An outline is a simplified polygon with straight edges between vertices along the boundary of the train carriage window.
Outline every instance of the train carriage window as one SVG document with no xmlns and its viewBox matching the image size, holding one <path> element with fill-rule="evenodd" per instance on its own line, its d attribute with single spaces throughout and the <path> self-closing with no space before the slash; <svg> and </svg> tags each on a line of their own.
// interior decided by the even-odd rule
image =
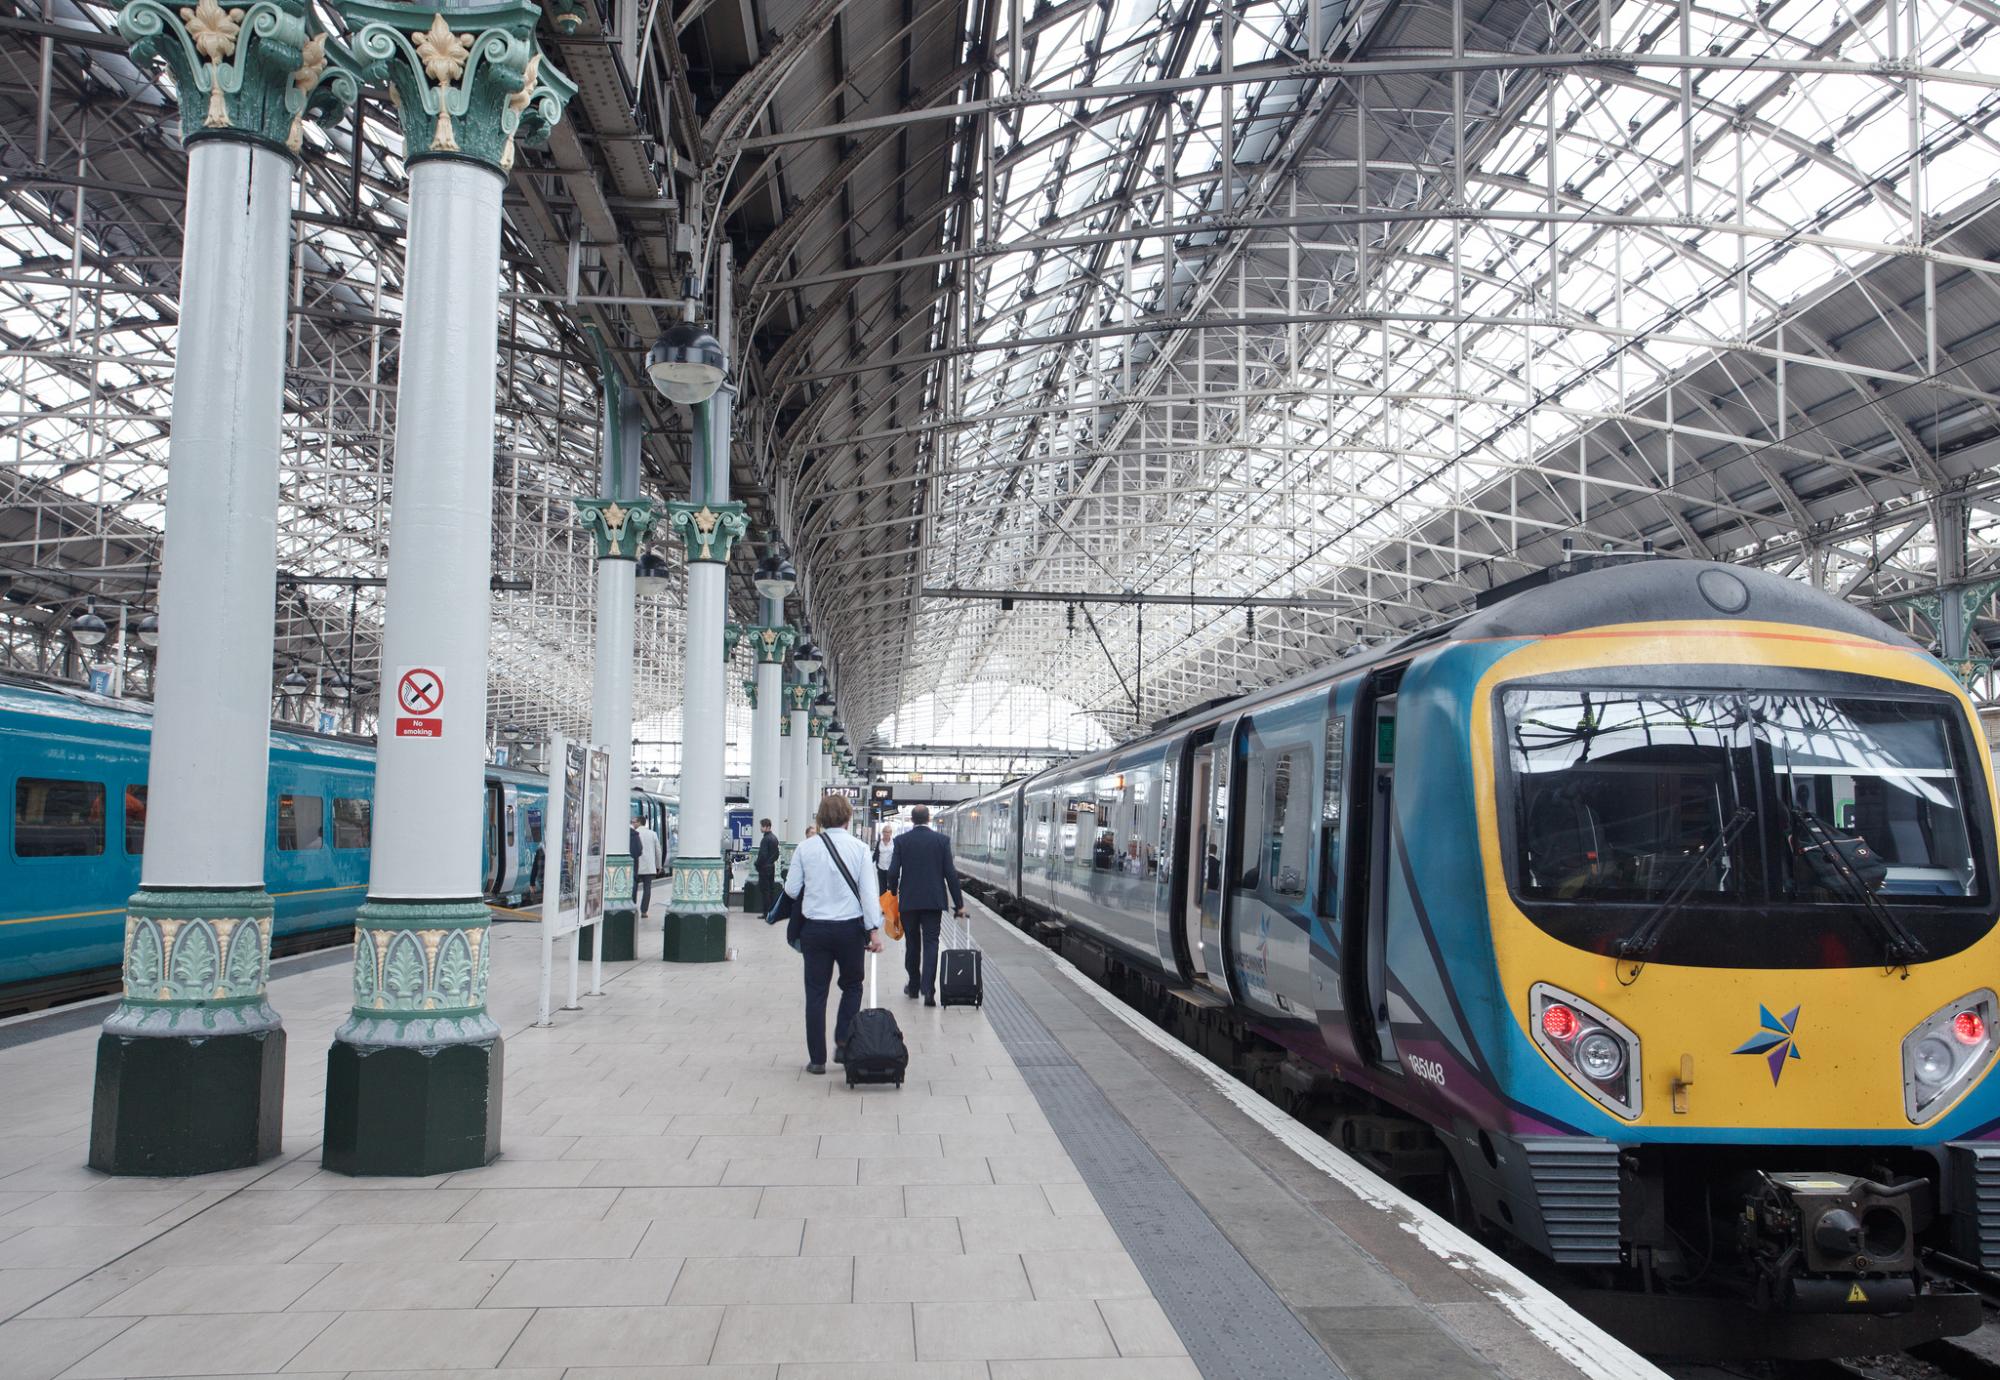
<svg viewBox="0 0 2000 1380">
<path fill-rule="evenodd" d="M 1265 884 L 1275 897 L 1286 900 L 1302 899 L 1306 893 L 1307 854 L 1310 847 L 1311 829 L 1307 813 L 1309 806 L 1302 798 L 1311 763 L 1308 751 L 1295 750 L 1276 755 L 1269 764 L 1264 854 L 1266 861 Z"/>
<path fill-rule="evenodd" d="M 127 785 L 124 792 L 124 822 L 125 852 L 129 855 L 138 856 L 143 855 L 148 789 L 147 785 Z"/>
<path fill-rule="evenodd" d="M 370 847 L 371 831 L 371 802 L 364 798 L 346 798 L 336 797 L 333 801 L 333 847 L 337 849 L 364 849 Z"/>
<path fill-rule="evenodd" d="M 1321 885 L 1319 910 L 1323 915 L 1335 915 L 1338 910 L 1338 894 L 1340 834 L 1342 817 L 1345 762 L 1344 746 L 1346 727 L 1346 716 L 1329 714 L 1324 743 L 1320 844 Z"/>
<path fill-rule="evenodd" d="M 106 786 L 98 782 L 51 778 L 19 778 L 15 786 L 14 854 L 21 858 L 93 856 L 103 855 L 106 845 Z"/>
<path fill-rule="evenodd" d="M 324 804 L 319 796 L 282 794 L 278 797 L 277 834 L 279 851 L 291 852 L 317 850 L 324 843 Z"/>
</svg>

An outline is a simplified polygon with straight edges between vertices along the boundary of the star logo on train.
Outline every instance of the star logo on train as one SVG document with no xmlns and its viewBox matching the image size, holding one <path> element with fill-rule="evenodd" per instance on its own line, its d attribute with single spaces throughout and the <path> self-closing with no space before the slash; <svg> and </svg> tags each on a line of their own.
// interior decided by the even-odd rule
<svg viewBox="0 0 2000 1380">
<path fill-rule="evenodd" d="M 1732 1052 L 1738 1055 L 1763 1055 L 1769 1066 L 1774 1086 L 1778 1084 L 1787 1061 L 1802 1058 L 1794 1035 L 1802 1007 L 1796 1006 L 1782 1017 L 1775 1015 L 1768 1006 L 1760 1006 L 1760 1030 Z"/>
</svg>

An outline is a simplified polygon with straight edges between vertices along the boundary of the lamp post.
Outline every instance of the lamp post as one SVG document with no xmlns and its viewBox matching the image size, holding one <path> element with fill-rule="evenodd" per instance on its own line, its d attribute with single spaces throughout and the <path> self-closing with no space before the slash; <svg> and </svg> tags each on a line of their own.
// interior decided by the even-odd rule
<svg viewBox="0 0 2000 1380">
<path fill-rule="evenodd" d="M 691 409 L 690 500 L 666 504 L 668 524 L 686 543 L 686 656 L 683 689 L 679 838 L 669 909 L 664 920 L 662 955 L 669 962 L 714 962 L 727 958 L 727 919 L 722 850 L 726 740 L 725 577 L 730 550 L 748 529 L 743 506 L 729 500 L 729 447 L 735 390 L 726 382 L 727 354 L 720 340 L 689 321 L 672 325 L 655 344 L 646 361 L 649 376 L 664 396 Z M 722 289 L 717 319 L 729 320 L 727 253 L 718 280 Z"/>
</svg>

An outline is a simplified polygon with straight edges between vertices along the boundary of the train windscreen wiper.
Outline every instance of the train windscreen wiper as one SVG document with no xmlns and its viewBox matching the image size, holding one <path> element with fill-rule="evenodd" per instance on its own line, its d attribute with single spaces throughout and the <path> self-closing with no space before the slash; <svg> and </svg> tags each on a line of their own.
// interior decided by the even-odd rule
<svg viewBox="0 0 2000 1380">
<path fill-rule="evenodd" d="M 1638 977 L 1671 921 L 1687 903 L 1711 861 L 1731 844 L 1754 816 L 1749 807 L 1739 807 L 1710 842 L 1684 864 L 1660 903 L 1632 932 L 1614 945 L 1614 952 L 1619 959 L 1633 962 L 1630 971 L 1619 975 L 1620 984 L 1628 985 Z"/>
<path fill-rule="evenodd" d="M 1918 937 L 1880 901 L 1871 887 L 1860 877 L 1829 827 L 1811 811 L 1795 808 L 1792 812 L 1794 831 L 1801 832 L 1819 849 L 1825 865 L 1819 871 L 1822 882 L 1835 882 L 1855 911 L 1867 922 L 1883 946 L 1885 969 L 1902 968 L 1906 979 L 1909 964 L 1926 956 L 1927 949 Z"/>
</svg>

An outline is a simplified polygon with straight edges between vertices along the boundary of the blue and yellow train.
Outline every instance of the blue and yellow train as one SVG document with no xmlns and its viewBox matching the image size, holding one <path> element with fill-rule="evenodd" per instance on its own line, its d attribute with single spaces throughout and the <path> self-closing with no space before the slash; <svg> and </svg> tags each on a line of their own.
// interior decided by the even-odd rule
<svg viewBox="0 0 2000 1380">
<path fill-rule="evenodd" d="M 1707 562 L 1602 556 L 1577 559 L 1484 596 L 1460 619 L 1254 694 L 1208 705 L 1135 740 L 967 802 L 944 816 L 964 871 L 1126 994 L 1192 1038 L 1235 1046 L 1342 1140 L 1388 1169 L 1433 1175 L 1455 1214 L 1631 1292 L 1751 1301 L 1802 1350 L 1894 1336 L 1896 1345 L 1977 1325 L 1978 1305 L 1926 1273 L 1936 1251 L 1989 1269 L 2000 1265 L 2000 1080 L 1991 1077 L 2000 1015 L 2000 898 L 1990 760 L 1971 704 L 1939 662 L 1866 613 L 1791 581 Z"/>
<path fill-rule="evenodd" d="M 146 706 L 62 687 L 0 680 L 0 786 L 10 807 L 0 813 L 0 1011 L 91 991 L 115 980 L 122 944 L 126 900 L 138 887 L 144 839 L 150 721 Z M 273 724 L 264 882 L 276 902 L 274 945 L 285 949 L 348 935 L 368 881 L 374 770 L 373 742 Z M 506 905 L 526 899 L 542 840 L 546 783 L 532 772 L 487 767 L 484 878 L 488 898 Z"/>
</svg>

